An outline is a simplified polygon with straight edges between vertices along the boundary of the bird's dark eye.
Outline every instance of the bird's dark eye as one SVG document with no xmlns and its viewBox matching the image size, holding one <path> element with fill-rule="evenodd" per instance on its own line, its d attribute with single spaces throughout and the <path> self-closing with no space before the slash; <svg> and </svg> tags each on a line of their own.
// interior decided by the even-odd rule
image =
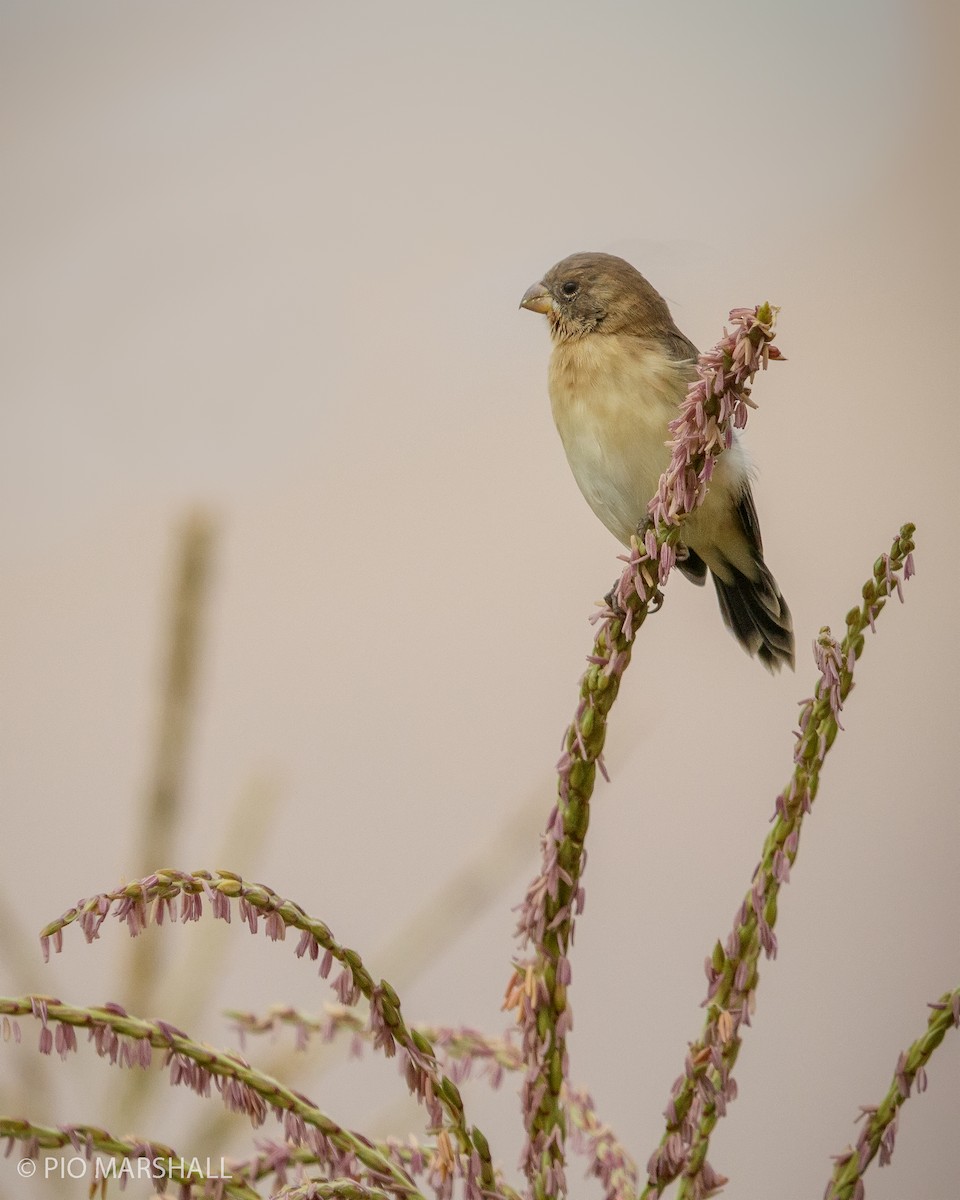
<svg viewBox="0 0 960 1200">
<path fill-rule="evenodd" d="M 568 298 L 574 297 L 579 292 L 579 284 L 574 281 L 567 281 L 561 285 L 561 291 L 564 296 Z"/>
</svg>

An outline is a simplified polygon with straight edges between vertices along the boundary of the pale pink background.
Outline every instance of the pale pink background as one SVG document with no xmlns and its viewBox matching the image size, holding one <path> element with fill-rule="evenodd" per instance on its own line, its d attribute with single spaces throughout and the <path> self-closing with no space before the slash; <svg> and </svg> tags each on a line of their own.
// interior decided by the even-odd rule
<svg viewBox="0 0 960 1200">
<path fill-rule="evenodd" d="M 957 782 L 957 308 L 955 19 L 930 3 L 767 5 L 488 4 L 6 3 L 0 4 L 3 107 L 2 384 L 2 896 L 27 937 L 78 898 L 129 878 L 152 741 L 174 523 L 198 501 L 217 515 L 220 532 L 189 792 L 175 866 L 231 866 L 296 899 L 379 966 L 392 936 L 526 802 L 550 808 L 553 765 L 591 637 L 586 614 L 615 577 L 617 548 L 577 494 L 548 415 L 544 323 L 516 308 L 523 290 L 571 250 L 604 249 L 630 257 L 670 299 L 677 322 L 702 347 L 715 340 L 729 307 L 770 299 L 782 305 L 780 340 L 789 361 L 759 381 L 749 433 L 768 560 L 793 608 L 801 656 L 797 674 L 770 679 L 723 631 L 713 595 L 671 582 L 666 609 L 644 629 L 611 724 L 607 758 L 614 782 L 598 789 L 589 840 L 587 903 L 574 950 L 572 1070 L 641 1162 L 657 1142 L 669 1088 L 701 1023 L 702 958 L 729 928 L 789 769 L 796 705 L 812 688 L 811 640 L 824 622 L 838 630 L 873 561 L 905 519 L 918 523 L 917 578 L 870 639 L 779 918 L 780 958 L 768 964 L 737 1072 L 741 1096 L 715 1134 L 711 1158 L 735 1197 L 819 1197 L 859 1107 L 885 1094 L 898 1051 L 924 1028 L 927 1002 L 960 981 Z M 404 995 L 409 1017 L 500 1029 L 515 903 L 536 864 L 536 832 L 522 871 Z M 904 1109 L 893 1167 L 868 1176 L 870 1200 L 946 1200 L 960 1194 L 960 1037 L 954 1032 L 934 1059 L 928 1092 Z M 291 953 L 234 928 L 214 931 L 226 958 L 217 1006 L 320 1005 L 331 996 Z M 113 926 L 89 949 L 74 930 L 54 967 L 4 965 L 3 992 L 52 991 L 80 1004 L 121 997 L 126 934 Z M 43 1074 L 56 1093 L 49 1100 L 6 1086 L 6 1108 L 38 1120 L 109 1121 L 101 1095 L 118 1077 L 86 1050 Z M 336 1117 L 380 1132 L 410 1123 L 393 1068 L 366 1067 L 303 1085 Z M 258 774 L 276 781 L 280 797 L 270 831 L 224 864 L 218 857 L 237 798 Z M 520 1142 L 511 1085 L 496 1098 L 470 1086 L 466 1097 L 511 1172 Z M 135 1128 L 184 1148 L 212 1107 L 181 1092 Z M 195 931 L 151 933 L 172 964 L 163 1016 L 178 1021 L 176 964 Z M 214 1010 L 190 1033 L 223 1044 L 230 1035 Z M 26 1194 L 10 1163 L 1 1164 L 0 1195 Z M 575 1195 L 598 1195 L 571 1164 Z"/>
</svg>

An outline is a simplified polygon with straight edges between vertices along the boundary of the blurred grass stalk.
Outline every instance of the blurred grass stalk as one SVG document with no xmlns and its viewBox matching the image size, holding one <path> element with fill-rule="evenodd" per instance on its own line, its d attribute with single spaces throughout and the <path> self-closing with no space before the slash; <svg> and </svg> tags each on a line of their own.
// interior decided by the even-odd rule
<svg viewBox="0 0 960 1200">
<path fill-rule="evenodd" d="M 195 713 L 205 611 L 209 597 L 212 559 L 216 535 L 213 520 L 208 513 L 198 508 L 187 514 L 178 529 L 174 573 L 169 612 L 166 657 L 161 687 L 153 767 L 140 814 L 139 848 L 134 856 L 135 876 L 145 876 L 173 861 L 183 808 L 184 788 Z M 155 1001 L 160 969 L 160 948 L 157 939 L 132 939 L 121 978 L 125 981 L 124 1002 L 130 1012 L 145 1015 Z M 147 1072 L 129 1072 L 119 1102 L 125 1110 L 151 1083 Z"/>
</svg>

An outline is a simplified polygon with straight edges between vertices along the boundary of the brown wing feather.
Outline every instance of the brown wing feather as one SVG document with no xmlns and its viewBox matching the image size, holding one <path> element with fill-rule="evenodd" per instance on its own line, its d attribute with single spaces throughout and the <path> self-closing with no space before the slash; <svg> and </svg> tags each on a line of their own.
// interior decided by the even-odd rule
<svg viewBox="0 0 960 1200">
<path fill-rule="evenodd" d="M 725 623 L 748 653 L 756 655 L 771 672 L 778 671 L 782 665 L 794 666 L 794 639 L 791 613 L 775 580 L 764 561 L 759 523 L 751 491 L 746 485 L 737 506 L 737 513 L 754 562 L 754 578 L 749 578 L 732 564 L 728 564 L 731 577 L 728 583 L 713 575 L 722 615 Z"/>
</svg>

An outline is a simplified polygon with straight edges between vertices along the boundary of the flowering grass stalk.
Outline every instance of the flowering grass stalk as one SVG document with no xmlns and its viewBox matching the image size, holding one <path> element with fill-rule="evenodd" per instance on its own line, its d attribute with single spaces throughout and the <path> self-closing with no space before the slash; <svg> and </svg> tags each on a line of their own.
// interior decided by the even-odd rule
<svg viewBox="0 0 960 1200">
<path fill-rule="evenodd" d="M 32 1017 L 41 1022 L 40 1051 L 48 1054 L 55 1048 L 62 1058 L 77 1050 L 76 1028 L 85 1029 L 97 1052 L 115 1065 L 148 1067 L 152 1062 L 154 1049 L 162 1051 L 164 1066 L 169 1066 L 171 1084 L 183 1084 L 202 1096 L 208 1096 L 215 1085 L 228 1109 L 246 1114 L 254 1125 L 262 1124 L 271 1110 L 282 1124 L 285 1138 L 295 1144 L 308 1146 L 319 1160 L 341 1173 L 357 1173 L 364 1168 L 377 1183 L 400 1196 L 421 1197 L 408 1174 L 364 1137 L 340 1126 L 305 1097 L 251 1067 L 242 1057 L 197 1042 L 164 1021 L 148 1021 L 128 1015 L 116 1005 L 84 1008 L 62 1003 L 54 998 L 36 996 L 16 998 L 0 997 L 0 1014 L 9 1018 Z"/>
<path fill-rule="evenodd" d="M 281 1188 L 273 1195 L 272 1200 L 389 1200 L 388 1194 L 378 1189 L 370 1187 L 348 1178 L 319 1181 L 313 1180 L 296 1185 Z"/>
<path fill-rule="evenodd" d="M 417 1024 L 415 1029 L 428 1039 L 445 1061 L 443 1066 L 456 1082 L 460 1082 L 470 1074 L 476 1063 L 487 1072 L 492 1087 L 498 1088 L 504 1073 L 519 1070 L 523 1065 L 520 1048 L 511 1038 L 492 1037 L 466 1027 L 451 1027 Z M 363 1041 L 369 1039 L 370 1030 L 356 1012 L 342 1006 L 327 1005 L 321 1014 L 307 1013 L 289 1006 L 275 1005 L 263 1014 L 228 1011 L 225 1015 L 231 1019 L 242 1036 L 273 1032 L 285 1025 L 294 1031 L 298 1049 L 304 1049 L 312 1036 L 318 1036 L 325 1042 L 330 1042 L 339 1034 L 351 1034 L 358 1052 Z"/>
<path fill-rule="evenodd" d="M 278 1190 L 287 1186 L 292 1173 L 299 1182 L 306 1182 L 304 1172 L 311 1167 L 323 1167 L 324 1163 L 306 1147 L 267 1141 L 259 1143 L 257 1154 L 245 1160 L 231 1161 L 229 1165 L 234 1177 L 252 1185 L 271 1178 L 277 1186 L 271 1190 L 271 1196 L 275 1196 Z M 438 1161 L 442 1152 L 436 1147 L 422 1144 L 412 1135 L 402 1140 L 391 1136 L 373 1146 L 399 1165 L 414 1179 L 425 1178 L 429 1181 L 440 1176 Z M 498 1173 L 496 1196 L 506 1200 L 521 1200 L 519 1194 L 502 1180 Z"/>
<path fill-rule="evenodd" d="M 462 1170 L 469 1188 L 494 1189 L 495 1181 L 488 1142 L 480 1130 L 466 1126 L 462 1100 L 455 1083 L 440 1070 L 432 1045 L 422 1034 L 408 1028 L 401 1014 L 399 996 L 385 979 L 376 984 L 356 951 L 340 945 L 324 923 L 307 915 L 300 906 L 262 885 L 245 883 L 239 876 L 224 871 L 187 873 L 166 869 L 120 889 L 83 900 L 41 931 L 41 941 L 46 957 L 51 944 L 59 952 L 64 928 L 77 921 L 89 942 L 98 937 L 101 925 L 112 910 L 135 936 L 152 920 L 160 925 L 165 919 L 176 920 L 178 912 L 182 921 L 197 920 L 201 917 L 204 895 L 209 900 L 214 916 L 230 922 L 232 901 L 237 901 L 241 918 L 255 934 L 262 915 L 266 934 L 273 940 L 284 940 L 288 928 L 301 932 L 295 953 L 320 961 L 319 972 L 326 979 L 335 961 L 342 967 L 332 985 L 342 1003 L 352 1006 L 362 994 L 369 1002 L 369 1019 L 375 1046 L 389 1058 L 397 1053 L 409 1088 L 425 1106 L 432 1126 L 439 1128 L 442 1146 L 450 1146 L 451 1172 Z"/>
<path fill-rule="evenodd" d="M 636 1196 L 639 1189 L 639 1174 L 635 1164 L 615 1134 L 598 1116 L 592 1097 L 584 1090 L 565 1084 L 562 1099 L 570 1125 L 574 1150 L 589 1161 L 589 1174 L 601 1180 L 607 1200 L 626 1200 Z M 499 1087 L 505 1073 L 523 1070 L 524 1062 L 520 1048 L 511 1037 L 492 1037 L 466 1027 L 454 1028 L 418 1025 L 417 1029 L 424 1034 L 445 1058 L 445 1066 L 451 1077 L 460 1082 L 471 1074 L 476 1064 L 493 1089 Z M 272 1032 L 283 1026 L 293 1029 L 299 1047 L 304 1049 L 310 1036 L 317 1035 L 328 1041 L 340 1033 L 349 1035 L 360 1043 L 370 1038 L 370 1033 L 356 1013 L 344 1007 L 328 1005 L 322 1014 L 310 1014 L 285 1006 L 273 1006 L 264 1014 L 229 1012 L 240 1034 Z"/>
<path fill-rule="evenodd" d="M 717 456 L 732 443 L 734 429 L 744 427 L 751 407 L 750 387 L 756 372 L 781 355 L 772 343 L 777 309 L 766 303 L 754 309 L 734 309 L 729 316 L 734 329 L 697 362 L 697 376 L 671 425 L 671 461 L 651 502 L 647 524 L 639 532 L 607 608 L 599 614 L 600 626 L 580 688 L 580 700 L 558 764 L 558 797 L 542 839 L 542 867 L 521 904 L 517 930 L 521 951 L 532 947 L 532 955 L 516 960 L 504 1003 L 517 1011 L 527 1069 L 521 1095 L 527 1138 L 521 1162 L 535 1200 L 563 1196 L 567 1190 L 564 1170 L 566 1127 L 561 1092 L 568 1074 L 566 1039 L 573 1022 L 567 994 L 572 975 L 568 955 L 576 916 L 583 908 L 584 846 L 597 767 L 605 774 L 602 757 L 608 716 L 631 656 L 633 639 L 648 614 L 660 608 L 663 587 L 677 559 L 684 519 L 703 502 Z"/>
<path fill-rule="evenodd" d="M 861 1108 L 860 1118 L 865 1118 L 856 1146 L 835 1157 L 835 1169 L 824 1195 L 824 1200 L 862 1200 L 864 1193 L 862 1176 L 870 1162 L 878 1155 L 881 1167 L 889 1164 L 893 1153 L 900 1109 L 910 1094 L 915 1081 L 919 1093 L 926 1089 L 926 1066 L 933 1052 L 951 1027 L 960 1028 L 960 987 L 929 1006 L 931 1011 L 926 1032 L 900 1055 L 889 1091 L 880 1105 Z"/>
<path fill-rule="evenodd" d="M 288 1141 L 280 1143 L 269 1140 L 260 1140 L 257 1145 L 257 1152 L 246 1159 L 229 1161 L 229 1166 L 234 1179 L 240 1180 L 250 1187 L 265 1180 L 274 1180 L 275 1186 L 272 1191 L 288 1186 L 292 1174 L 297 1182 L 304 1181 L 307 1168 L 322 1166 L 316 1154 L 307 1147 L 296 1145 Z M 388 1156 L 395 1159 L 412 1176 L 413 1172 L 399 1155 L 394 1154 L 392 1150 L 379 1144 L 380 1149 Z"/>
<path fill-rule="evenodd" d="M 95 1155 L 108 1157 L 117 1163 L 135 1163 L 144 1159 L 152 1164 L 154 1182 L 164 1179 L 186 1191 L 199 1187 L 205 1196 L 228 1196 L 236 1200 L 261 1200 L 260 1195 L 244 1181 L 233 1178 L 209 1177 L 188 1159 L 161 1143 L 131 1138 L 119 1138 L 93 1125 L 65 1125 L 54 1128 L 20 1120 L 0 1118 L 0 1139 L 6 1140 L 8 1155 L 14 1143 L 19 1143 L 24 1157 L 37 1160 L 41 1150 L 71 1148 L 91 1164 Z M 104 1172 L 99 1178 L 105 1182 L 111 1176 Z M 126 1179 L 121 1171 L 117 1171 L 118 1179 Z M 167 1164 L 176 1164 L 172 1171 Z"/>
<path fill-rule="evenodd" d="M 813 647 L 820 674 L 813 696 L 802 704 L 794 752 L 795 769 L 789 783 L 776 799 L 775 814 L 750 886 L 724 946 L 718 941 L 705 964 L 708 979 L 707 1016 L 703 1032 L 690 1046 L 683 1075 L 676 1081 L 665 1114 L 668 1122 L 661 1143 L 648 1162 L 648 1182 L 641 1196 L 658 1197 L 668 1183 L 682 1175 L 679 1197 L 696 1200 L 719 1188 L 724 1180 L 706 1162 L 710 1133 L 737 1091 L 731 1072 L 741 1046 L 740 1025 L 748 1024 L 758 982 L 760 952 L 775 958 L 778 943 L 774 932 L 780 886 L 787 882 L 798 852 L 801 826 L 816 797 L 821 768 L 841 726 L 840 712 L 853 686 L 853 666 L 864 650 L 866 628 L 875 629 L 876 618 L 894 592 L 903 601 L 901 582 L 913 574 L 914 525 L 905 524 L 887 553 L 876 561 L 872 575 L 862 589 L 862 605 L 846 614 L 846 636 L 838 643 L 827 628 L 822 629 Z"/>
<path fill-rule="evenodd" d="M 564 1096 L 571 1127 L 571 1140 L 575 1150 L 590 1161 L 589 1174 L 597 1178 L 601 1183 L 605 1200 L 633 1200 L 639 1189 L 639 1172 L 637 1166 L 615 1133 L 598 1116 L 593 1099 L 586 1091 L 566 1086 Z"/>
</svg>

